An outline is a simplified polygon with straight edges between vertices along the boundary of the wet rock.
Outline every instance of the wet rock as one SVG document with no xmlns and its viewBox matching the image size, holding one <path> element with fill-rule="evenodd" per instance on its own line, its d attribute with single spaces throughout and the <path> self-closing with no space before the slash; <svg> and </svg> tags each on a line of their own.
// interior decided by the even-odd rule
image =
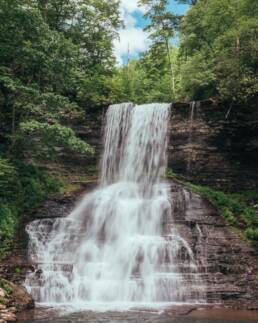
<svg viewBox="0 0 258 323">
<path fill-rule="evenodd" d="M 164 314 L 173 317 L 177 315 L 187 315 L 191 313 L 193 311 L 198 309 L 198 306 L 184 305 L 186 306 L 182 305 L 183 306 L 176 306 L 172 307 L 169 309 L 165 310 Z M 207 309 L 207 306 L 206 307 Z"/>
<path fill-rule="evenodd" d="M 17 320 L 16 315 L 17 311 L 22 311 L 26 309 L 29 309 L 34 307 L 34 302 L 32 298 L 26 291 L 23 287 L 19 286 L 16 285 L 3 279 L 1 279 L 1 283 L 5 285 L 6 291 L 3 289 L 1 289 L 1 293 L 2 297 L 1 296 L 0 311 L 0 323 L 3 322 L 12 322 Z"/>
<path fill-rule="evenodd" d="M 14 307 L 10 307 L 9 309 L 8 307 L 8 311 L 12 313 L 16 313 L 17 311 L 18 310 Z"/>
<path fill-rule="evenodd" d="M 255 308 L 258 297 L 258 277 L 257 275 L 258 263 L 257 259 L 253 256 L 253 249 L 238 237 L 230 228 L 219 214 L 214 209 L 211 205 L 196 193 L 176 182 L 171 182 L 171 203 L 173 207 L 173 218 L 178 222 L 178 229 L 180 233 L 191 247 L 198 266 L 198 272 L 202 280 L 202 288 L 205 292 L 207 301 L 211 303 L 221 303 L 236 308 Z M 162 225 L 168 232 L 170 226 L 169 219 Z M 189 281 L 189 286 L 194 282 Z M 173 220 L 170 225 L 173 226 Z M 187 268 L 184 268 L 185 273 Z"/>
<path fill-rule="evenodd" d="M 43 207 L 38 210 L 34 216 L 34 218 L 54 218 L 63 217 L 68 214 L 70 213 L 73 208 L 76 200 L 76 197 L 67 197 L 65 198 L 55 198 L 48 200 L 44 203 Z"/>
<path fill-rule="evenodd" d="M 11 284 L 12 288 L 12 293 L 13 303 L 14 303 L 17 310 L 22 311 L 20 310 L 30 309 L 34 307 L 34 301 L 31 296 L 28 293 L 24 287 Z"/>
<path fill-rule="evenodd" d="M 10 313 L 10 312 L 8 313 L 0 314 L 1 319 L 4 321 L 9 322 L 13 322 L 17 321 L 17 317 L 16 316 L 14 313 Z"/>
</svg>

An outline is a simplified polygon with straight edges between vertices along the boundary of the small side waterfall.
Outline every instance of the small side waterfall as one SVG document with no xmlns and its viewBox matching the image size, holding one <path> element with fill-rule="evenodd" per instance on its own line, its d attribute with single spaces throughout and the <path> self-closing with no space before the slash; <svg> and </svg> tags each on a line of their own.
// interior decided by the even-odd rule
<svg viewBox="0 0 258 323">
<path fill-rule="evenodd" d="M 104 307 L 108 309 L 119 308 L 129 308 L 139 306 L 159 306 L 173 303 L 192 302 L 204 302 L 205 298 L 194 255 L 186 240 L 180 235 L 173 217 L 171 193 L 169 184 L 164 180 L 167 160 L 167 152 L 168 122 L 170 118 L 170 104 L 152 104 L 136 106 L 129 103 L 110 106 L 107 112 L 103 155 L 99 188 L 91 194 L 87 194 L 71 214 L 65 218 L 36 220 L 26 227 L 30 238 L 29 247 L 29 255 L 36 268 L 34 272 L 28 273 L 25 284 L 27 288 L 38 302 L 56 306 L 62 304 L 67 304 L 83 308 L 98 309 Z"/>
</svg>

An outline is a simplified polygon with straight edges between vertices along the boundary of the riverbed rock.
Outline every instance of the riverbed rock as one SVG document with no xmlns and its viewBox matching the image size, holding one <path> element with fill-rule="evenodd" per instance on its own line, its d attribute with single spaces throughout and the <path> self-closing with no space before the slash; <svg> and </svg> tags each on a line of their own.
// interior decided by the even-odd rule
<svg viewBox="0 0 258 323">
<path fill-rule="evenodd" d="M 18 311 L 21 311 L 25 309 L 30 309 L 34 307 L 34 301 L 31 296 L 26 290 L 24 287 L 11 284 L 12 288 L 12 294 L 13 304 Z"/>
<path fill-rule="evenodd" d="M 5 291 L 1 288 L 0 289 L 0 298 L 4 298 L 6 295 Z"/>
<path fill-rule="evenodd" d="M 22 311 L 26 309 L 30 309 L 34 307 L 34 302 L 31 296 L 27 292 L 24 287 L 19 286 L 12 283 L 1 278 L 1 282 L 7 290 L 5 291 L 2 287 L 1 289 L 0 318 L 0 322 L 12 322 L 17 320 L 16 313 Z"/>
<path fill-rule="evenodd" d="M 206 299 L 210 304 L 219 303 L 233 307 L 245 309 L 250 308 L 256 309 L 258 302 L 258 262 L 255 256 L 255 250 L 249 245 L 236 233 L 232 229 L 212 206 L 211 204 L 190 189 L 175 181 L 171 181 L 171 202 L 173 209 L 173 217 L 170 224 L 167 218 L 165 225 L 168 231 L 175 221 L 181 236 L 185 239 L 192 250 L 198 266 L 197 273 L 201 283 L 203 292 L 206 294 Z"/>
<path fill-rule="evenodd" d="M 13 322 L 17 321 L 17 318 L 15 314 L 10 312 L 2 314 L 0 313 L 1 320 L 2 319 L 5 323 L 5 321 L 8 322 Z"/>
</svg>

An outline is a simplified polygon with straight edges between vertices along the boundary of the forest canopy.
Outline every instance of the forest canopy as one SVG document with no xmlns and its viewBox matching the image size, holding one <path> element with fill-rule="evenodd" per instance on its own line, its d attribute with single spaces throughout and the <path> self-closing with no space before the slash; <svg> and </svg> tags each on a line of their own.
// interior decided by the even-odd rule
<svg viewBox="0 0 258 323">
<path fill-rule="evenodd" d="M 152 47 L 138 60 L 131 60 L 128 65 L 120 68 L 113 80 L 113 93 L 116 100 L 122 101 L 128 99 L 138 102 L 189 100 L 198 100 L 211 98 L 232 103 L 247 102 L 257 96 L 258 90 L 258 2 L 251 0 L 199 0 L 195 1 L 179 0 L 178 3 L 187 3 L 191 6 L 184 16 L 177 16 L 167 10 L 168 0 L 140 0 L 140 4 L 148 7 L 146 15 L 150 24 L 145 28 L 150 31 L 150 37 L 152 41 Z M 173 45 L 172 40 L 177 35 L 177 45 Z"/>
</svg>

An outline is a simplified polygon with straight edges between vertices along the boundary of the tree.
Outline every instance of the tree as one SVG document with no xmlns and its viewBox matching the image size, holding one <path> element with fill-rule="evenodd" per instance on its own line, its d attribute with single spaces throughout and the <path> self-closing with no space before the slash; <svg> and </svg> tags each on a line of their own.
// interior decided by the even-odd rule
<svg viewBox="0 0 258 323">
<path fill-rule="evenodd" d="M 138 60 L 131 60 L 128 65 L 118 68 L 117 72 L 112 79 L 111 86 L 111 94 L 113 101 L 119 102 L 132 101 L 137 103 L 156 102 L 171 102 L 171 80 L 169 71 L 170 67 L 166 51 L 166 48 L 164 44 L 155 44 Z M 176 48 L 173 48 L 170 52 L 172 64 L 176 65 L 175 72 L 175 82 L 176 90 L 178 90 L 179 78 L 179 70 L 176 64 L 177 60 L 178 52 Z"/>
<path fill-rule="evenodd" d="M 69 126 L 72 120 L 85 112 L 86 108 L 109 101 L 109 88 L 107 84 L 112 75 L 115 63 L 112 51 L 112 43 L 120 23 L 117 0 L 110 1 L 90 0 L 91 1 L 57 0 L 1 0 L 0 7 L 0 108 L 0 133 L 2 145 L 2 151 L 9 156 L 23 155 L 33 147 L 26 143 L 32 134 L 32 129 L 40 137 L 40 131 L 44 137 L 47 129 L 58 137 L 65 132 L 64 127 Z M 53 138 L 53 142 L 41 141 L 52 147 L 52 143 L 71 144 L 69 148 L 81 150 L 83 144 L 70 139 L 65 142 Z M 87 152 L 93 152 L 90 149 L 82 149 Z M 45 148 L 39 145 L 37 149 Z"/>
<path fill-rule="evenodd" d="M 176 1 L 180 4 L 188 4 L 192 6 L 197 4 L 198 0 L 178 0 Z"/>
<path fill-rule="evenodd" d="M 237 101 L 247 101 L 256 95 L 258 91 L 257 66 L 257 48 L 258 26 L 258 3 L 250 0 L 227 0 L 223 1 L 215 0 L 205 0 L 199 1 L 188 11 L 183 19 L 180 27 L 181 33 L 181 40 L 180 49 L 182 65 L 182 96 L 189 99 L 189 88 L 195 89 L 190 92 L 190 99 L 201 99 L 210 96 L 216 96 L 223 100 L 236 102 Z M 186 74 L 185 71 L 192 71 L 192 74 Z"/>
<path fill-rule="evenodd" d="M 117 0 L 0 0 L 0 159 L 0 258 L 10 247 L 21 214 L 30 214 L 36 208 L 52 193 L 57 193 L 61 186 L 59 180 L 48 174 L 40 165 L 48 166 L 49 160 L 56 158 L 60 149 L 64 148 L 84 154 L 92 154 L 93 150 L 86 142 L 77 137 L 73 129 L 73 121 L 82 120 L 89 109 L 110 101 L 110 87 L 109 82 L 115 70 L 115 62 L 112 48 L 116 30 L 120 25 L 120 18 Z"/>
<path fill-rule="evenodd" d="M 149 25 L 144 29 L 150 32 L 150 38 L 152 39 L 154 46 L 164 44 L 166 49 L 170 69 L 171 87 L 171 93 L 172 97 L 176 97 L 175 74 L 174 67 L 171 58 L 171 48 L 170 43 L 171 39 L 175 36 L 175 32 L 179 22 L 179 17 L 175 15 L 171 12 L 167 11 L 168 0 L 158 0 L 160 1 L 152 0 L 141 0 L 140 3 L 146 7 L 145 17 L 151 20 L 150 21 Z"/>
</svg>

